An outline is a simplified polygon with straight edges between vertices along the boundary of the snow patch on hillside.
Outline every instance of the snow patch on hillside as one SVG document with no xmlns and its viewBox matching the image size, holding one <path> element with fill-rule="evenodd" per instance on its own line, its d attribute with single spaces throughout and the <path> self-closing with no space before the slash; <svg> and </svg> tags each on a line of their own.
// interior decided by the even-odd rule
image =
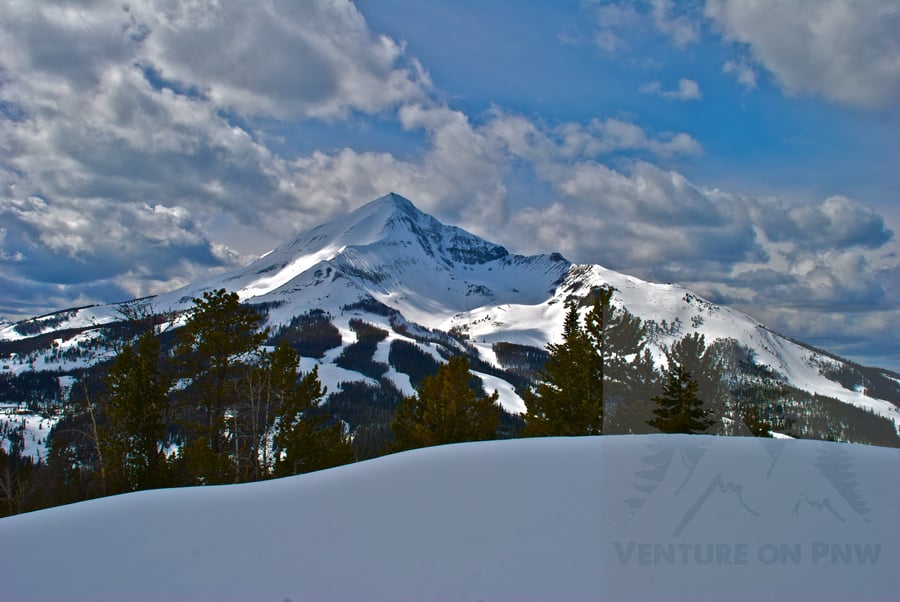
<svg viewBox="0 0 900 602">
<path fill-rule="evenodd" d="M 321 262 L 332 259 L 344 249 L 327 248 L 308 255 L 302 255 L 293 259 L 274 274 L 261 278 L 246 285 L 237 292 L 242 301 L 269 293 L 285 284 Z"/>
<path fill-rule="evenodd" d="M 59 416 L 46 417 L 32 412 L 23 405 L 15 404 L 0 404 L 0 446 L 8 455 L 16 441 L 21 457 L 29 457 L 35 461 L 42 461 L 47 459 L 47 439 L 51 430 L 59 420 Z"/>
</svg>

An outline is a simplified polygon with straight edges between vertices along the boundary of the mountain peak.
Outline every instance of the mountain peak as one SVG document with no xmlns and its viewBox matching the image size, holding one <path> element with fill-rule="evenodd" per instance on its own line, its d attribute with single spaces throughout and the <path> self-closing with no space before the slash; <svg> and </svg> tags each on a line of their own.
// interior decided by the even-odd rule
<svg viewBox="0 0 900 602">
<path fill-rule="evenodd" d="M 380 247 L 406 247 L 407 251 L 414 246 L 420 247 L 426 255 L 440 260 L 446 264 L 480 264 L 507 256 L 509 252 L 503 247 L 487 241 L 458 227 L 445 225 L 432 216 L 422 212 L 409 200 L 398 194 L 391 192 L 362 206 L 346 215 L 312 230 L 291 243 L 290 247 L 308 252 L 326 248 L 341 249 L 352 247 L 358 251 L 363 248 Z"/>
<path fill-rule="evenodd" d="M 362 207 L 371 206 L 389 206 L 404 212 L 417 214 L 421 212 L 410 200 L 394 192 L 390 192 Z"/>
</svg>

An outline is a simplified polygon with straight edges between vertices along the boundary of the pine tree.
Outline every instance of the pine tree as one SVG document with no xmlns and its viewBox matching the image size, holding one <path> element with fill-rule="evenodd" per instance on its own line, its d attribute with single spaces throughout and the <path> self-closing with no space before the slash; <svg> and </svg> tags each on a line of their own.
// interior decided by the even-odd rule
<svg viewBox="0 0 900 602">
<path fill-rule="evenodd" d="M 773 426 L 770 422 L 764 419 L 761 413 L 759 405 L 750 403 L 746 405 L 741 412 L 741 417 L 745 425 L 754 437 L 772 437 L 771 433 Z"/>
<path fill-rule="evenodd" d="M 695 332 L 684 336 L 669 347 L 666 351 L 669 365 L 678 365 L 689 371 L 698 385 L 698 397 L 704 401 L 704 406 L 713 420 L 717 434 L 726 434 L 732 423 L 719 419 L 725 416 L 734 415 L 731 394 L 726 384 L 725 370 L 728 348 L 727 344 L 715 344 L 707 345 L 704 335 Z"/>
<path fill-rule="evenodd" d="M 682 366 L 676 364 L 671 366 L 668 372 L 662 395 L 654 397 L 653 400 L 658 406 L 652 411 L 656 417 L 647 423 L 665 433 L 679 433 L 692 434 L 705 431 L 714 422 L 707 417 L 708 412 L 703 408 L 703 403 L 698 396 L 698 382 L 692 378 L 691 373 Z"/>
<path fill-rule="evenodd" d="M 603 425 L 603 368 L 602 357 L 596 350 L 591 339 L 582 324 L 577 305 L 573 303 L 569 306 L 564 323 L 563 343 L 546 345 L 549 356 L 540 375 L 540 380 L 534 392 L 528 390 L 524 396 L 527 409 L 526 424 L 523 434 L 531 436 L 567 436 L 601 434 Z"/>
<path fill-rule="evenodd" d="M 648 377 L 655 377 L 655 367 L 646 345 L 647 329 L 640 318 L 636 317 L 623 307 L 617 307 L 612 304 L 612 288 L 601 288 L 592 291 L 591 296 L 593 303 L 591 311 L 585 317 L 586 329 L 602 360 L 604 380 L 604 401 L 617 400 L 632 401 L 646 391 L 648 384 Z"/>
<path fill-rule="evenodd" d="M 268 358 L 271 391 L 277 408 L 277 421 L 273 437 L 273 449 L 275 453 L 274 474 L 279 477 L 314 471 L 353 462 L 355 455 L 348 436 L 344 432 L 342 423 L 329 421 L 329 417 L 318 412 L 319 402 L 327 392 L 319 380 L 317 367 L 298 380 L 297 373 L 300 357 L 290 345 L 283 341 Z"/>
<path fill-rule="evenodd" d="M 105 380 L 108 392 L 103 407 L 107 421 L 100 431 L 101 444 L 106 446 L 105 456 L 113 490 L 129 491 L 165 485 L 165 458 L 162 451 L 166 435 L 165 416 L 170 379 L 160 369 L 160 342 L 153 332 L 147 331 L 134 345 L 124 347 L 111 366 Z"/>
<path fill-rule="evenodd" d="M 182 377 L 190 380 L 190 385 L 183 395 L 184 422 L 190 438 L 179 453 L 196 480 L 202 483 L 221 483 L 239 480 L 241 473 L 241 430 L 238 420 L 241 413 L 240 380 L 249 367 L 244 363 L 247 356 L 256 351 L 266 338 L 267 330 L 261 329 L 262 316 L 253 309 L 241 304 L 238 295 L 221 289 L 205 292 L 202 299 L 193 299 L 195 306 L 186 323 L 178 332 L 178 343 L 174 352 Z M 226 409 L 230 415 L 226 431 Z"/>
<path fill-rule="evenodd" d="M 549 359 L 542 370 L 537 388 L 524 394 L 527 410 L 525 434 L 541 436 L 566 436 L 603 434 L 606 417 L 606 403 L 612 400 L 619 404 L 632 404 L 645 397 L 657 378 L 652 358 L 645 348 L 646 328 L 640 320 L 625 309 L 612 305 L 612 288 L 597 288 L 586 300 L 592 307 L 581 320 L 577 303 L 570 305 L 565 319 L 562 344 L 548 344 Z"/>
<path fill-rule="evenodd" d="M 667 357 L 670 365 L 676 364 L 691 372 L 692 376 L 698 383 L 698 395 L 709 403 L 715 400 L 721 402 L 723 397 L 726 393 L 722 383 L 723 359 L 717 352 L 714 346 L 707 346 L 704 335 L 697 333 L 691 333 L 674 343 L 667 351 Z"/>
<path fill-rule="evenodd" d="M 470 385 L 469 362 L 464 356 L 456 356 L 440 367 L 435 375 L 424 378 L 416 396 L 405 398 L 398 407 L 391 427 L 395 440 L 395 451 L 459 442 L 495 439 L 500 422 L 499 407 L 496 403 L 500 395 L 495 391 L 491 396 L 479 398 Z"/>
</svg>

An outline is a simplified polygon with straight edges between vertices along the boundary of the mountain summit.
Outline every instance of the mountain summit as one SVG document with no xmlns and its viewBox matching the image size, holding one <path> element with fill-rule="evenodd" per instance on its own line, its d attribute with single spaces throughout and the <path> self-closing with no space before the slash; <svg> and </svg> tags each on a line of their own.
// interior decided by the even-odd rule
<svg viewBox="0 0 900 602">
<path fill-rule="evenodd" d="M 537 304 L 551 295 L 557 281 L 564 276 L 571 264 L 557 254 L 526 257 L 510 254 L 504 247 L 484 240 L 457 227 L 445 225 L 417 209 L 410 201 L 392 192 L 340 218 L 312 229 L 244 267 L 162 296 L 153 302 L 159 310 L 181 306 L 204 291 L 222 287 L 237 292 L 242 300 L 258 303 L 273 303 L 286 308 L 277 313 L 302 313 L 329 299 L 327 305 L 352 303 L 371 298 L 396 310 L 416 321 L 432 322 L 436 314 L 448 319 L 459 311 L 467 312 L 487 304 Z"/>
<path fill-rule="evenodd" d="M 407 199 L 394 193 L 389 193 L 332 222 L 315 228 L 284 247 L 294 252 L 316 253 L 325 248 L 361 248 L 374 246 L 391 247 L 405 247 L 408 254 L 421 250 L 428 256 L 435 258 L 449 267 L 455 264 L 476 265 L 509 255 L 505 248 L 483 240 L 459 228 L 442 224 L 431 216 L 421 212 Z"/>
</svg>

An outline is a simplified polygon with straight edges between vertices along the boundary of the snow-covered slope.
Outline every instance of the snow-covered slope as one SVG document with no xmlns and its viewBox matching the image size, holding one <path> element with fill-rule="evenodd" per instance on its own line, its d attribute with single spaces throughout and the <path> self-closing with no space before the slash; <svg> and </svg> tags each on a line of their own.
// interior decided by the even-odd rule
<svg viewBox="0 0 900 602">
<path fill-rule="evenodd" d="M 895 569 L 900 558 L 900 481 L 886 477 L 900 469 L 900 450 L 821 442 L 651 435 L 562 439 L 534 439 L 455 445 L 413 451 L 308 475 L 254 484 L 141 492 L 0 519 L 0 536 L 8 551 L 0 596 L 10 601 L 284 601 L 611 600 L 896 600 Z"/>
<path fill-rule="evenodd" d="M 676 285 L 651 283 L 595 265 L 574 265 L 557 254 L 523 257 L 424 214 L 399 195 L 388 194 L 343 217 L 301 235 L 246 266 L 147 301 L 154 312 L 185 310 L 205 291 L 222 288 L 237 292 L 244 301 L 265 305 L 272 327 L 289 323 L 293 317 L 317 309 L 329 315 L 341 335 L 343 348 L 357 340 L 349 321 L 359 317 L 389 332 L 378 351 L 386 361 L 389 346 L 399 339 L 433 351 L 409 330 L 419 327 L 462 335 L 484 361 L 499 368 L 494 343 L 507 342 L 540 348 L 560 338 L 566 301 L 601 285 L 615 288 L 614 301 L 638 316 L 668 328 L 657 330 L 653 340 L 654 354 L 663 363 L 663 348 L 691 331 L 704 334 L 708 342 L 728 337 L 752 350 L 755 363 L 771 371 L 779 380 L 809 393 L 828 396 L 871 411 L 900 424 L 900 413 L 895 403 L 900 397 L 900 384 L 894 382 L 893 396 L 876 397 L 863 386 L 850 386 L 829 379 L 829 369 L 842 370 L 847 364 L 782 338 L 745 314 L 713 304 Z M 0 329 L 0 341 L 9 341 L 69 329 L 87 329 L 75 338 L 60 339 L 57 345 L 82 345 L 97 333 L 89 328 L 120 319 L 119 306 L 111 305 L 66 311 Z M 93 360 L 35 353 L 30 358 L 20 355 L 0 369 L 16 373 L 32 369 L 69 369 Z M 320 375 L 332 392 L 349 380 L 372 381 L 369 377 L 334 366 L 339 348 L 321 360 Z M 522 411 L 524 404 L 511 385 L 495 378 L 490 386 L 501 390 L 501 403 L 512 412 Z M 412 392 L 407 379 L 395 372 L 387 374 L 404 393 Z M 406 329 L 395 327 L 399 318 Z M 104 356 L 101 348 L 93 358 Z"/>
<path fill-rule="evenodd" d="M 558 281 L 571 265 L 559 255 L 515 256 L 502 247 L 483 240 L 458 228 L 444 225 L 415 208 L 411 202 L 395 194 L 389 194 L 339 219 L 318 227 L 279 247 L 245 267 L 159 297 L 152 304 L 160 311 L 179 307 L 204 291 L 221 287 L 238 292 L 242 300 L 264 303 L 283 303 L 274 316 L 289 315 L 314 307 L 332 308 L 370 296 L 399 311 L 409 320 L 430 327 L 439 327 L 452 315 L 480 307 L 509 304 L 538 305 L 551 296 Z"/>
</svg>

